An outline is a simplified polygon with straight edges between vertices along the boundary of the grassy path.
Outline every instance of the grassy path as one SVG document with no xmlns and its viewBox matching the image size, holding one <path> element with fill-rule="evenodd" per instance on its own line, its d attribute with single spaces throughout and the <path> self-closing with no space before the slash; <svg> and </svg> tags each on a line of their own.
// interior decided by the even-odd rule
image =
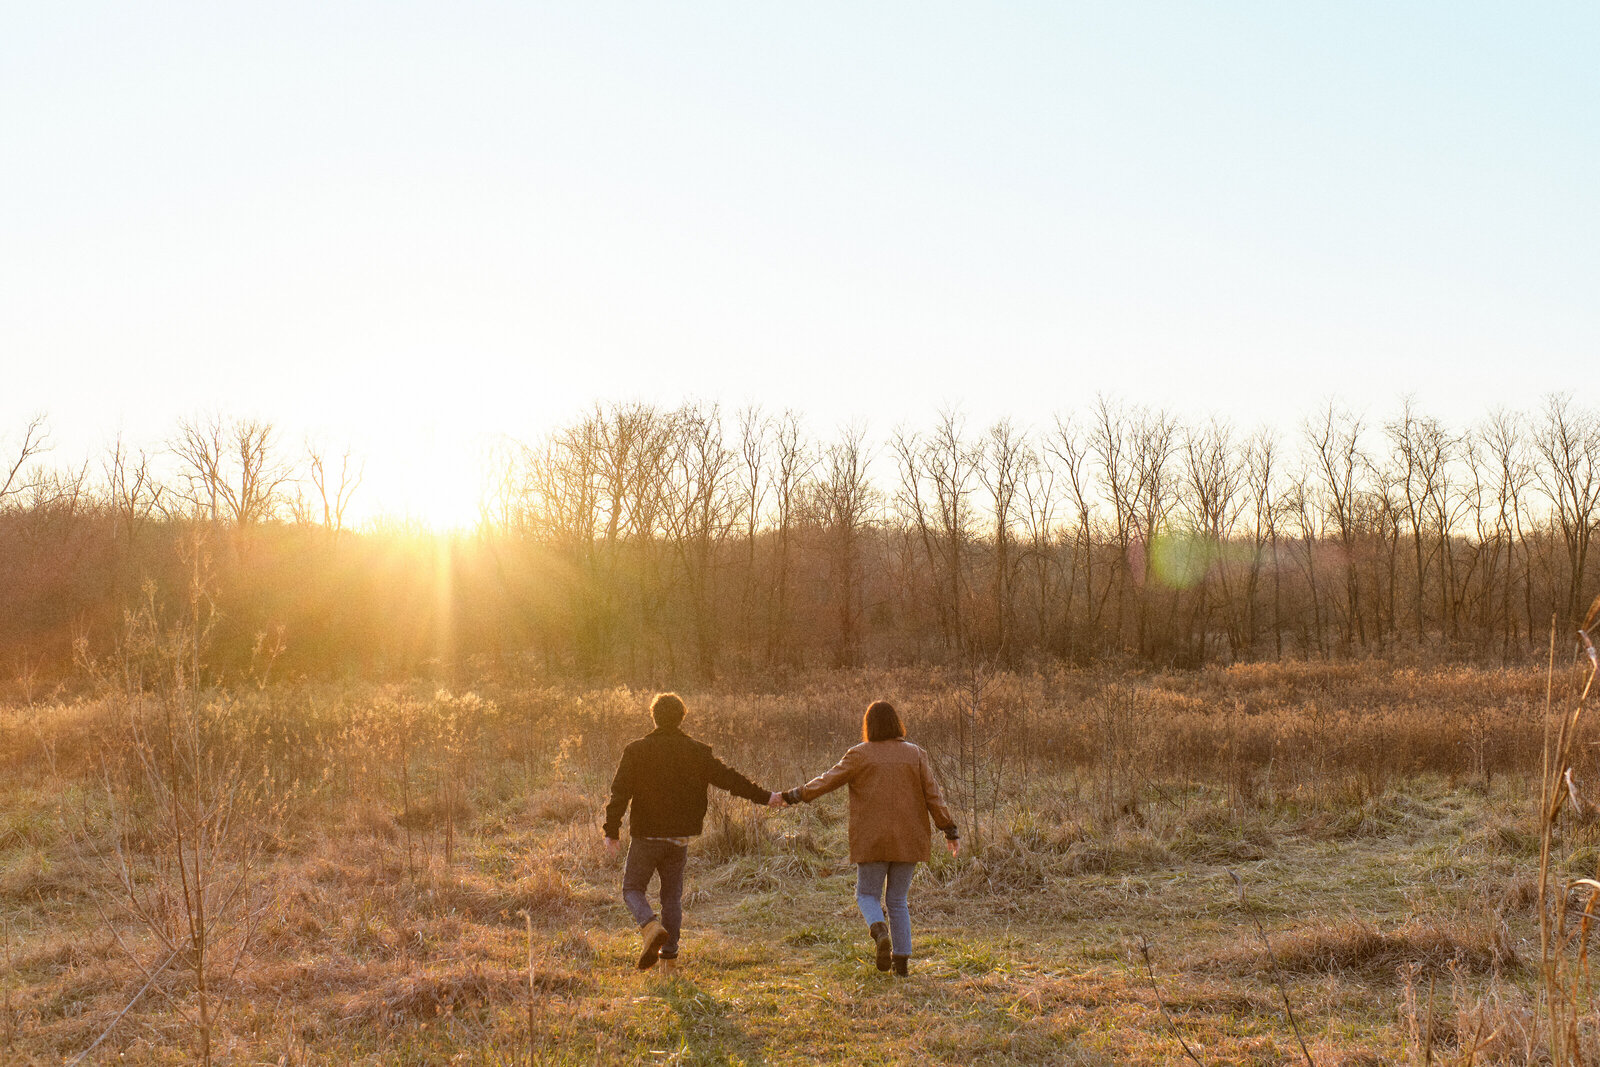
<svg viewBox="0 0 1600 1067">
<path fill-rule="evenodd" d="M 1318 1065 L 1407 1062 L 1406 1027 L 1433 976 L 1441 1035 L 1465 1024 L 1450 999 L 1472 1004 L 1492 985 L 1516 993 L 1527 984 L 1534 914 L 1518 888 L 1530 869 L 1529 839 L 1515 792 L 1489 797 L 1422 780 L 1347 812 L 1148 810 L 1142 822 L 1061 837 L 1057 846 L 1011 849 L 1000 839 L 982 861 L 941 857 L 919 871 L 911 896 L 917 943 L 911 978 L 897 979 L 873 969 L 836 811 L 744 815 L 743 846 L 711 832 L 691 853 L 682 964 L 674 979 L 633 970 L 636 936 L 616 895 L 621 863 L 603 855 L 587 808 L 520 799 L 479 816 L 454 869 L 407 875 L 398 842 L 353 830 L 326 833 L 272 861 L 273 919 L 256 934 L 250 966 L 226 983 L 224 1064 L 496 1064 L 539 1063 L 811 1064 L 1170 1064 L 1182 1059 L 1178 1033 L 1209 1066 L 1303 1061 L 1250 915 L 1266 927 L 1306 1041 Z M 0 852 L 0 892 L 11 911 L 11 1048 L 0 1047 L 0 1062 L 54 1064 L 92 1038 L 142 981 L 92 913 L 80 883 L 95 872 L 51 859 L 42 831 Z M 128 1017 L 99 1063 L 187 1063 L 188 1033 L 174 1009 L 185 987 L 173 978 Z M 1564 843 L 1567 863 L 1593 865 L 1594 844 L 1577 834 Z M 1168 1018 L 1160 1011 L 1138 947 L 1147 940 Z M 526 991 L 530 940 L 521 912 L 533 915 L 533 1023 Z M 1250 911 L 1241 904 L 1228 870 L 1244 879 Z M 1409 1001 L 1402 969 L 1422 967 Z"/>
</svg>

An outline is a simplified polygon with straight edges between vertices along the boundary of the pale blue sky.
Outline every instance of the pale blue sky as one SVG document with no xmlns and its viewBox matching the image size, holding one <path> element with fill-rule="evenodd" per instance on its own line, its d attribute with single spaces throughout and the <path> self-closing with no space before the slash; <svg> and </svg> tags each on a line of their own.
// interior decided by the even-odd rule
<svg viewBox="0 0 1600 1067">
<path fill-rule="evenodd" d="M 368 495 L 396 507 L 432 507 L 414 484 L 481 451 L 494 431 L 528 437 L 599 398 L 704 399 L 802 409 L 818 433 L 861 415 L 877 433 L 959 403 L 976 426 L 1003 414 L 1039 424 L 1104 392 L 1183 414 L 1289 426 L 1330 397 L 1382 419 L 1402 393 L 1456 421 L 1584 385 L 1600 350 L 1600 6 L 1464 4 L 410 4 L 9 4 L 0 49 L 0 443 L 35 410 L 50 412 L 61 460 L 90 453 L 117 432 L 153 444 L 185 413 L 257 414 L 369 453 Z"/>
</svg>

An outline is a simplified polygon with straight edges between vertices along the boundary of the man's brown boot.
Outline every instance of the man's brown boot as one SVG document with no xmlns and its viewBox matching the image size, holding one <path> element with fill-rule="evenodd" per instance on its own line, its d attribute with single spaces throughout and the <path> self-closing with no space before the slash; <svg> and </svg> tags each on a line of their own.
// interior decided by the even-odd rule
<svg viewBox="0 0 1600 1067">
<path fill-rule="evenodd" d="M 907 976 L 909 956 L 895 954 L 892 958 L 893 971 L 896 976 Z"/>
<path fill-rule="evenodd" d="M 639 970 L 647 970 L 656 965 L 661 948 L 668 942 L 669 934 L 657 919 L 652 919 L 641 927 L 643 945 L 637 966 Z"/>
<path fill-rule="evenodd" d="M 876 968 L 881 972 L 886 972 L 890 970 L 892 948 L 890 935 L 885 922 L 879 921 L 870 924 L 869 933 L 875 942 L 876 954 Z"/>
<path fill-rule="evenodd" d="M 678 964 L 676 957 L 671 958 L 661 958 L 659 961 L 659 968 L 658 973 L 666 977 L 674 976 L 677 972 Z"/>
</svg>

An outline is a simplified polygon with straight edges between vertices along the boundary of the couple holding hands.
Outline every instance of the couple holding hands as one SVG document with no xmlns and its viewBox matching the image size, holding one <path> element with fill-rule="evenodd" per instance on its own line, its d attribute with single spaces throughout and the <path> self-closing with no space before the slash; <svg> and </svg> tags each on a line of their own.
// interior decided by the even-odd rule
<svg viewBox="0 0 1600 1067">
<path fill-rule="evenodd" d="M 905 976 L 911 952 L 911 929 L 907 895 L 916 864 L 930 858 L 930 822 L 944 832 L 951 855 L 959 849 L 958 833 L 925 751 L 905 739 L 905 729 L 895 708 L 885 700 L 871 703 L 863 718 L 862 743 L 849 749 L 834 767 L 800 787 L 780 793 L 766 791 L 720 761 L 709 747 L 682 732 L 685 704 L 675 693 L 656 695 L 650 709 L 657 728 L 626 746 L 613 782 L 603 828 L 608 850 L 618 850 L 621 819 L 631 803 L 631 839 L 623 879 L 623 899 L 644 937 L 638 968 L 644 971 L 660 962 L 663 972 L 676 970 L 681 925 L 683 876 L 689 841 L 701 832 L 707 805 L 707 787 L 713 785 L 759 804 L 777 807 L 811 801 L 842 786 L 849 786 L 849 859 L 857 865 L 856 900 L 874 943 L 876 968 Z M 651 877 L 659 875 L 660 914 L 650 906 L 646 894 Z"/>
</svg>

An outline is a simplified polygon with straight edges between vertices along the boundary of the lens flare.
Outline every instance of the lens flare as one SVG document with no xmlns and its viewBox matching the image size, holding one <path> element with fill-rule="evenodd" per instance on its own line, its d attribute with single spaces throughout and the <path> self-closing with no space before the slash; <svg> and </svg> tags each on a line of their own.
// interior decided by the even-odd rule
<svg viewBox="0 0 1600 1067">
<path fill-rule="evenodd" d="M 1198 585 L 1204 578 L 1214 559 L 1214 553 L 1210 545 L 1197 538 L 1182 534 L 1160 534 L 1151 544 L 1151 576 L 1155 582 L 1168 588 L 1186 590 Z"/>
<path fill-rule="evenodd" d="M 1219 567 L 1231 564 L 1249 564 L 1253 554 L 1248 545 L 1219 545 L 1210 539 L 1186 532 L 1168 532 L 1160 534 L 1152 541 L 1149 554 L 1151 582 L 1166 588 L 1183 591 L 1194 588 Z"/>
</svg>

